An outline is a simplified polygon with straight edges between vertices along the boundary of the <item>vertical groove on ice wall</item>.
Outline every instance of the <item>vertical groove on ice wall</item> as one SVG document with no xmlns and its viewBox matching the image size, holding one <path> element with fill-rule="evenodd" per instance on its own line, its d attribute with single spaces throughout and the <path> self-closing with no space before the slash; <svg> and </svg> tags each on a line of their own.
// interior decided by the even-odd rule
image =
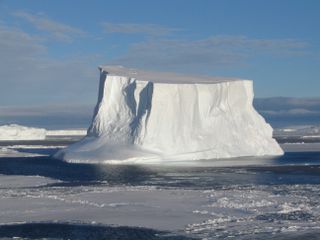
<svg viewBox="0 0 320 240">
<path fill-rule="evenodd" d="M 109 139 L 110 143 L 137 143 L 142 141 L 143 137 L 146 133 L 147 122 L 151 111 L 153 88 L 153 82 L 137 81 L 133 78 L 121 77 L 109 75 L 104 71 L 101 71 L 98 101 L 94 111 L 94 116 L 91 125 L 88 130 L 88 136 L 98 137 L 102 136 Z"/>
<path fill-rule="evenodd" d="M 132 123 L 130 124 L 132 128 L 132 135 L 137 136 L 135 143 L 139 143 L 144 140 L 143 139 L 147 131 L 146 127 L 147 125 L 150 114 L 152 104 L 153 84 L 152 82 L 148 82 L 142 89 L 141 91 L 137 91 L 139 92 L 139 96 L 138 98 L 139 102 L 136 114 L 136 116 Z"/>
</svg>

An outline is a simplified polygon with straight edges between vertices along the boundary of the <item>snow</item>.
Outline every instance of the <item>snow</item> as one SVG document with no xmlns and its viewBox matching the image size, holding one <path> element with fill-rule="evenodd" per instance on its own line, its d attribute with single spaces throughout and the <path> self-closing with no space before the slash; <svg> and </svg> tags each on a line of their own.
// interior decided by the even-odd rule
<svg viewBox="0 0 320 240">
<path fill-rule="evenodd" d="M 45 156 L 49 156 L 56 152 L 57 150 L 65 147 L 65 145 L 40 145 L 42 144 L 36 145 L 21 145 L 17 144 L 19 145 L 12 145 L 0 146 L 0 158 L 3 157 L 7 158 L 10 157 L 14 158 L 21 157 L 27 158 L 34 157 Z"/>
<path fill-rule="evenodd" d="M 86 129 L 67 129 L 53 130 L 49 130 L 42 128 L 37 128 L 24 126 L 16 124 L 7 124 L 9 125 L 4 125 L 0 126 L 0 141 L 8 141 L 12 140 L 16 141 L 21 140 L 44 140 L 47 138 L 64 137 L 68 136 L 69 137 L 79 137 L 84 136 L 88 133 Z"/>
<path fill-rule="evenodd" d="M 104 66 L 100 66 L 99 68 L 102 73 L 106 73 L 110 76 L 119 76 L 137 79 L 140 81 L 146 81 L 156 83 L 165 83 L 169 84 L 182 83 L 206 83 L 210 84 L 222 82 L 236 81 L 242 79 L 234 78 L 220 77 L 204 76 L 184 75 L 175 73 L 167 72 L 159 72 L 140 70 L 142 69 L 127 68 L 120 65 L 108 65 Z"/>
<path fill-rule="evenodd" d="M 272 127 L 253 109 L 253 86 L 252 81 L 248 80 L 187 76 L 165 73 L 146 72 L 139 70 L 107 66 L 101 68 L 99 95 L 92 122 L 87 135 L 84 139 L 57 153 L 55 157 L 71 162 L 134 163 L 152 163 L 156 162 L 227 158 L 246 156 L 283 155 L 283 151 L 272 137 Z"/>
<path fill-rule="evenodd" d="M 12 158 L 21 157 L 29 157 L 44 156 L 48 156 L 54 153 L 60 148 L 66 147 L 64 142 L 61 146 L 56 144 L 52 145 L 53 141 L 57 143 L 58 141 L 78 139 L 86 134 L 86 130 L 80 129 L 53 130 L 47 130 L 43 128 L 36 128 L 23 126 L 15 124 L 9 124 L 0 126 L 0 157 Z M 26 145 L 26 141 L 36 141 L 30 145 Z"/>
<path fill-rule="evenodd" d="M 320 126 L 318 125 L 299 125 L 295 126 L 292 126 L 284 128 L 275 129 L 275 135 L 278 136 L 299 136 L 307 138 L 310 137 L 320 137 Z"/>
<path fill-rule="evenodd" d="M 61 181 L 45 177 L 39 176 L 29 176 L 9 175 L 1 175 L 0 173 L 0 189 L 22 188 L 24 188 L 31 187 L 29 188 L 44 186 L 50 184 L 56 183 L 60 183 Z"/>
<path fill-rule="evenodd" d="M 39 156 L 38 154 L 30 153 L 21 152 L 15 149 L 13 149 L 9 147 L 1 147 L 0 150 L 0 157 L 30 157 Z"/>
<path fill-rule="evenodd" d="M 318 185 L 303 184 L 299 185 L 259 186 L 242 186 L 232 185 L 224 189 L 193 190 L 174 188 L 162 188 L 146 186 L 88 186 L 56 187 L 44 186 L 55 182 L 49 178 L 18 176 L 16 180 L 6 185 L 13 177 L 0 175 L 0 180 L 6 183 L 0 187 L 0 224 L 7 224 L 21 222 L 78 222 L 126 226 L 142 227 L 179 232 L 185 232 L 197 237 L 213 239 L 217 237 L 224 239 L 230 236 L 245 236 L 250 238 L 253 234 L 262 233 L 274 234 L 281 232 L 292 231 L 296 232 L 304 230 L 310 231 L 319 228 L 319 218 L 320 214 L 318 193 L 320 189 Z"/>
<path fill-rule="evenodd" d="M 47 137 L 60 136 L 85 136 L 87 134 L 87 130 L 85 129 L 67 129 L 63 130 L 48 130 L 46 131 L 46 135 Z"/>
<path fill-rule="evenodd" d="M 10 124 L 8 125 L 4 125 L 0 126 L 0 140 L 44 140 L 46 137 L 46 130 L 42 128 L 35 128 L 23 126 L 15 124 Z"/>
</svg>

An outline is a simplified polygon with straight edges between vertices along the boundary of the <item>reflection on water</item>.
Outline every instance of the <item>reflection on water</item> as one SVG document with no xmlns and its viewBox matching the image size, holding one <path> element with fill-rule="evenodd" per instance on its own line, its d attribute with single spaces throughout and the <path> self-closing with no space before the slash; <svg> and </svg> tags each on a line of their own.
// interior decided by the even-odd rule
<svg viewBox="0 0 320 240">
<path fill-rule="evenodd" d="M 307 152 L 305 153 L 287 153 L 283 156 L 269 160 L 269 164 L 231 167 L 214 167 L 215 161 L 200 161 L 197 166 L 191 165 L 187 166 L 171 165 L 115 165 L 81 164 L 73 164 L 64 162 L 47 157 L 17 158 L 0 158 L 0 174 L 13 175 L 38 175 L 61 180 L 66 184 L 80 185 L 89 184 L 102 184 L 115 185 L 119 184 L 136 185 L 147 185 L 167 187 L 202 188 L 217 188 L 224 186 L 235 184 L 239 185 L 256 184 L 268 185 L 273 184 L 320 184 L 320 152 Z M 254 158 L 255 162 L 259 162 L 262 158 Z M 244 159 L 233 159 L 233 162 L 237 160 L 241 161 Z"/>
<path fill-rule="evenodd" d="M 107 181 L 111 184 L 123 184 L 127 183 L 136 184 L 143 182 L 149 174 L 147 170 L 141 167 L 137 166 L 94 165 L 92 164 L 71 164 L 53 159 L 48 157 L 34 157 L 30 158 L 0 158 L 0 174 L 13 175 L 38 175 L 71 182 L 82 184 L 90 183 L 91 184 Z"/>
</svg>

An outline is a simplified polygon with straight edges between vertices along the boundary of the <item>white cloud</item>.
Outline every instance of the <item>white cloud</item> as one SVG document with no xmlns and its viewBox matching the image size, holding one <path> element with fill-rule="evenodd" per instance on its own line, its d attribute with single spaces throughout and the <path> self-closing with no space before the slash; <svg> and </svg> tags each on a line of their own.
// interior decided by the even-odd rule
<svg viewBox="0 0 320 240">
<path fill-rule="evenodd" d="M 277 97 L 272 98 L 258 98 L 254 100 L 254 105 L 259 111 L 267 116 L 284 116 L 282 117 L 289 116 L 320 116 L 320 98 L 297 98 Z"/>
<path fill-rule="evenodd" d="M 15 74 L 23 69 L 25 69 L 34 64 L 36 58 L 42 55 L 46 52 L 46 47 L 40 43 L 37 37 L 26 33 L 18 29 L 14 28 L 7 27 L 6 25 L 0 23 L 0 50 L 1 54 L 0 59 L 0 78 L 2 82 L 6 81 L 10 81 L 11 77 L 10 76 Z"/>
<path fill-rule="evenodd" d="M 16 118 L 31 117 L 50 117 L 57 116 L 73 118 L 76 116 L 80 116 L 89 117 L 93 114 L 93 105 L 83 104 L 82 105 L 76 104 L 67 104 L 69 103 L 61 105 L 48 105 L 26 106 L 0 106 L 0 115 L 7 118 L 9 117 L 13 118 L 18 117 Z"/>
<path fill-rule="evenodd" d="M 150 39 L 147 41 L 134 44 L 129 48 L 128 52 L 114 62 L 118 64 L 123 64 L 134 67 L 144 67 L 142 68 L 157 67 L 158 69 L 175 70 L 184 70 L 191 69 L 196 72 L 199 69 L 214 69 L 218 67 L 222 67 L 243 64 L 247 63 L 249 59 L 259 55 L 288 56 L 305 54 L 308 47 L 307 43 L 299 40 L 291 39 L 259 39 L 242 36 L 216 36 L 198 40 L 186 40 Z"/>
<path fill-rule="evenodd" d="M 168 35 L 174 32 L 178 31 L 178 29 L 165 27 L 160 25 L 154 24 L 145 24 L 125 23 L 117 23 L 105 22 L 103 23 L 102 23 L 104 30 L 108 33 L 113 33 L 134 34 L 143 34 L 151 36 L 163 36 Z"/>
<path fill-rule="evenodd" d="M 73 101 L 95 101 L 97 86 L 98 72 L 95 67 L 103 61 L 93 60 L 86 56 L 75 59 L 56 59 L 48 57 L 47 48 L 44 41 L 37 35 L 33 35 L 16 28 L 10 27 L 0 21 L 0 99 L 1 105 L 24 104 L 34 103 L 38 101 L 54 102 Z M 118 64 L 147 69 L 190 72 L 197 73 L 203 69 L 207 70 L 246 63 L 250 58 L 259 54 L 272 54 L 287 55 L 304 53 L 308 47 L 307 43 L 293 39 L 257 39 L 240 36 L 217 36 L 198 40 L 186 40 L 149 38 L 149 40 L 131 45 L 127 53 L 112 62 Z M 54 37 L 61 40 L 70 40 L 77 35 L 83 35 L 82 31 L 63 24 L 54 22 L 42 16 L 34 16 L 25 12 L 16 12 L 15 15 L 27 20 L 40 30 L 48 32 Z M 112 32 L 131 32 L 152 35 L 173 33 L 174 29 L 162 28 L 157 25 L 145 25 L 129 24 L 128 28 L 120 27 L 108 30 Z"/>
<path fill-rule="evenodd" d="M 18 11 L 13 14 L 13 15 L 20 18 L 25 20 L 32 24 L 34 27 L 41 31 L 44 31 L 50 33 L 50 34 L 54 39 L 59 41 L 70 42 L 76 37 L 81 37 L 85 35 L 85 32 L 78 28 L 73 27 L 47 18 L 47 17 L 40 15 L 34 15 L 24 11 Z"/>
<path fill-rule="evenodd" d="M 0 99 L 1 105 L 29 104 L 39 102 L 45 103 L 54 102 L 80 101 L 85 102 L 94 97 L 96 92 L 97 85 L 91 83 L 97 78 L 98 72 L 95 67 L 96 63 L 92 64 L 93 60 L 87 57 L 75 59 L 65 59 L 61 60 L 57 59 L 49 58 L 47 54 L 47 49 L 42 40 L 19 29 L 15 28 L 9 27 L 0 22 L 0 86 Z"/>
</svg>

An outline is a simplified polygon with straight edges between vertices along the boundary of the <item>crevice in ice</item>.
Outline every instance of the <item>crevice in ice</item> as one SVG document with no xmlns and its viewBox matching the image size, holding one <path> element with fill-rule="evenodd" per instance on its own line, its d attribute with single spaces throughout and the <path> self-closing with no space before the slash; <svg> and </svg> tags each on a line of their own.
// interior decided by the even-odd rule
<svg viewBox="0 0 320 240">
<path fill-rule="evenodd" d="M 130 122 L 130 126 L 132 130 L 131 135 L 133 136 L 137 136 L 142 129 L 140 128 L 144 128 L 144 132 L 146 132 L 146 128 L 151 109 L 152 104 L 151 99 L 152 101 L 153 88 L 153 84 L 152 82 L 148 82 L 147 84 L 142 90 L 139 95 L 139 102 L 137 110 L 135 112 L 135 117 L 131 123 Z"/>
<path fill-rule="evenodd" d="M 92 133 L 96 131 L 96 125 L 94 124 L 95 122 L 95 117 L 98 113 L 101 106 L 104 95 L 105 83 L 107 76 L 107 72 L 103 71 L 100 72 L 100 77 L 98 93 L 98 98 L 97 103 L 95 107 L 94 112 L 92 119 L 91 124 L 87 131 L 87 135 L 89 136 L 94 134 Z"/>
<path fill-rule="evenodd" d="M 136 89 L 136 83 L 134 79 L 130 79 L 129 82 L 129 83 L 125 88 L 123 92 L 125 100 L 126 103 L 129 108 L 130 109 L 133 116 L 136 116 L 136 101 L 134 95 L 134 93 Z"/>
</svg>

